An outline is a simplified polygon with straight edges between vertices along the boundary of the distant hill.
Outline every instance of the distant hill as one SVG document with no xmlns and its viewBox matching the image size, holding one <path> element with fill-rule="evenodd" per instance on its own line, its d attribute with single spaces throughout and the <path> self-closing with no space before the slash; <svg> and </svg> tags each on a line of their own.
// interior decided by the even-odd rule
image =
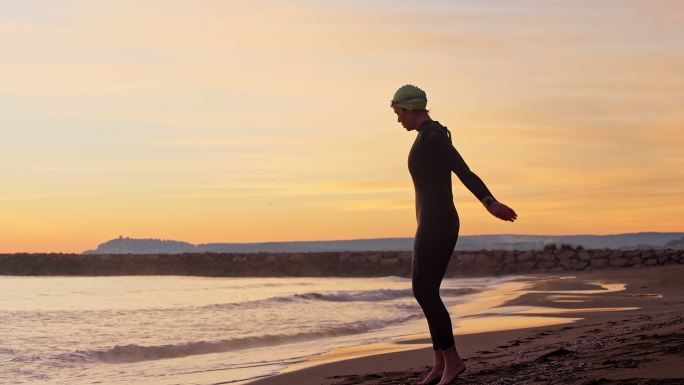
<svg viewBox="0 0 684 385">
<path fill-rule="evenodd" d="M 120 237 L 100 244 L 96 250 L 88 250 L 83 254 L 130 254 L 175 254 L 196 252 L 197 246 L 190 243 L 170 240 L 148 239 L 137 239 Z"/>
<path fill-rule="evenodd" d="M 682 239 L 678 239 L 667 242 L 665 246 L 667 248 L 677 249 L 680 250 L 684 250 L 684 237 L 680 238 Z"/>
<path fill-rule="evenodd" d="M 120 237 L 101 244 L 94 250 L 86 250 L 83 254 L 168 254 L 213 252 L 220 253 L 288 252 L 360 251 L 385 251 L 412 250 L 413 238 L 389 238 L 323 241 L 274 242 L 256 243 L 213 243 L 196 245 L 182 241 L 151 239 L 137 239 Z M 557 236 L 535 235 L 517 235 L 511 234 L 460 236 L 457 245 L 456 250 L 540 250 L 548 243 L 567 244 L 592 249 L 606 248 L 613 249 L 684 248 L 684 232 L 667 233 L 643 232 L 635 233 L 608 235 L 575 235 Z"/>
</svg>

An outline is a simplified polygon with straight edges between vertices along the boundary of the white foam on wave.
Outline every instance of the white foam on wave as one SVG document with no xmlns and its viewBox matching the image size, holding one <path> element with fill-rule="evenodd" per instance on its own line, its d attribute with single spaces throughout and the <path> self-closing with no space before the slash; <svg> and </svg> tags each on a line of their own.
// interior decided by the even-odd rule
<svg viewBox="0 0 684 385">
<path fill-rule="evenodd" d="M 364 301 L 362 302 L 385 301 L 400 298 L 409 297 L 413 296 L 413 289 L 402 289 L 398 290 L 388 289 L 378 289 L 380 290 L 360 291 L 345 291 L 325 293 L 314 292 L 301 294 L 296 294 L 295 297 L 310 300 L 332 301 L 345 302 Z M 447 288 L 440 290 L 440 294 L 446 296 L 451 296 L 471 294 L 479 290 L 468 288 Z"/>
<path fill-rule="evenodd" d="M 236 307 L 241 309 L 250 308 L 257 308 L 262 309 L 266 306 L 277 305 L 285 303 L 294 303 L 302 301 L 352 302 L 375 302 L 388 301 L 396 299 L 413 297 L 413 289 L 379 289 L 377 290 L 347 291 L 325 292 L 312 292 L 274 297 L 250 301 L 222 303 L 202 306 L 202 308 L 212 308 L 217 309 L 232 308 Z M 470 288 L 444 288 L 440 290 L 440 295 L 446 297 L 467 295 L 481 291 L 480 289 Z"/>
<path fill-rule="evenodd" d="M 391 275 L 393 276 L 378 277 L 378 279 L 380 279 L 395 282 L 401 282 L 410 281 L 411 279 L 410 277 L 406 277 Z"/>
<path fill-rule="evenodd" d="M 411 289 L 377 289 L 379 290 L 361 291 L 344 291 L 325 293 L 312 292 L 301 294 L 295 294 L 295 297 L 308 300 L 336 301 L 343 302 L 364 301 L 368 302 L 377 301 L 384 301 L 399 298 L 412 296 L 413 294 Z"/>
</svg>

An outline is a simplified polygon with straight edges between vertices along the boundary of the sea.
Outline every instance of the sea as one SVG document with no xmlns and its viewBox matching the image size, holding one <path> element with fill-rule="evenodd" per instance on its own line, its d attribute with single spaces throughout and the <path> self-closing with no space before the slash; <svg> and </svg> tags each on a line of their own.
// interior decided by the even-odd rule
<svg viewBox="0 0 684 385">
<path fill-rule="evenodd" d="M 0 384 L 246 384 L 256 379 L 277 374 L 296 364 L 301 364 L 339 348 L 382 343 L 390 344 L 414 336 L 427 337 L 427 323 L 412 293 L 410 278 L 392 276 L 368 278 L 258 278 L 163 276 L 67 277 L 29 277 L 1 276 L 0 281 Z M 520 277 L 512 277 L 443 279 L 440 295 L 450 312 L 457 332 L 463 320 L 490 313 L 502 301 L 491 301 L 503 291 L 511 296 L 524 287 Z M 412 348 L 432 346 L 425 342 Z"/>
</svg>

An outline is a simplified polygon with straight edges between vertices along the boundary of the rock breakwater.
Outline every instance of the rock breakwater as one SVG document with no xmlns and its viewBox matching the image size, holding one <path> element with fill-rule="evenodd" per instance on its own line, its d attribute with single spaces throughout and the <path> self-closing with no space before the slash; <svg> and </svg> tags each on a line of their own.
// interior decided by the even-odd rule
<svg viewBox="0 0 684 385">
<path fill-rule="evenodd" d="M 260 253 L 239 254 L 235 253 L 147 254 L 142 255 L 132 254 L 0 254 L 0 275 L 72 275 L 95 276 L 128 275 L 184 275 L 207 276 L 328 276 L 355 277 L 384 276 L 394 275 L 407 277 L 411 275 L 412 252 L 402 251 L 380 252 Z M 540 251 L 488 250 L 455 252 L 446 273 L 446 277 L 467 277 L 535 273 L 556 273 L 587 270 L 684 264 L 684 250 L 667 249 L 633 250 L 587 249 L 557 249 Z"/>
</svg>

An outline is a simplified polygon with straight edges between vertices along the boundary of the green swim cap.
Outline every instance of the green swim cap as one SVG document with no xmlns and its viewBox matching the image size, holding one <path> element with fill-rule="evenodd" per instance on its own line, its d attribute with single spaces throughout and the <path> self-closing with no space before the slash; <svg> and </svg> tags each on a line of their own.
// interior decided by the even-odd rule
<svg viewBox="0 0 684 385">
<path fill-rule="evenodd" d="M 425 110 L 426 108 L 427 100 L 426 93 L 421 89 L 413 85 L 408 84 L 399 88 L 395 93 L 390 106 L 401 108 L 408 110 Z"/>
</svg>

